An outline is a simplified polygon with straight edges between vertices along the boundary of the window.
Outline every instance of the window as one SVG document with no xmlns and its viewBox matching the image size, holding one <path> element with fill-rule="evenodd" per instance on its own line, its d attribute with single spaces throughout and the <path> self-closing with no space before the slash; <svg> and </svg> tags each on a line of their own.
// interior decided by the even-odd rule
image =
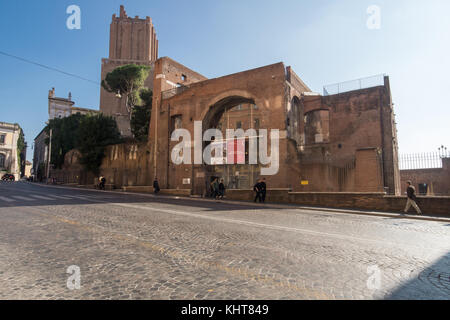
<svg viewBox="0 0 450 320">
<path fill-rule="evenodd" d="M 186 81 L 187 80 L 187 76 L 183 74 L 182 75 L 181 77 L 182 81 Z"/>
<path fill-rule="evenodd" d="M 7 136 L 3 135 L 0 135 L 0 143 L 3 144 L 5 143 L 5 137 Z"/>
<path fill-rule="evenodd" d="M 259 129 L 260 127 L 260 121 L 257 117 L 255 120 L 254 118 L 254 127 L 255 129 Z"/>
<path fill-rule="evenodd" d="M 242 122 L 241 121 L 237 121 L 236 125 L 236 129 L 241 129 L 242 127 Z"/>
<path fill-rule="evenodd" d="M 181 129 L 182 127 L 182 116 L 180 115 L 176 115 L 171 117 L 171 130 L 172 132 L 177 129 Z"/>
<path fill-rule="evenodd" d="M 419 194 L 422 195 L 427 195 L 428 191 L 428 184 L 424 183 L 420 183 L 419 186 Z"/>
<path fill-rule="evenodd" d="M 4 154 L 0 154 L 0 168 L 4 168 L 5 166 L 5 156 Z"/>
</svg>

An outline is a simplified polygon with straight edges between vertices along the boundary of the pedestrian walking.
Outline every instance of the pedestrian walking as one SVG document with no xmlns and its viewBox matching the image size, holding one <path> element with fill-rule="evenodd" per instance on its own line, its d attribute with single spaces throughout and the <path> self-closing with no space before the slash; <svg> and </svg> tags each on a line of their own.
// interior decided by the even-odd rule
<svg viewBox="0 0 450 320">
<path fill-rule="evenodd" d="M 100 190 L 105 190 L 106 178 L 104 176 L 100 176 L 99 178 L 99 182 L 98 187 Z"/>
<path fill-rule="evenodd" d="M 416 191 L 414 186 L 413 186 L 411 181 L 407 181 L 407 202 L 406 207 L 404 211 L 405 214 L 408 213 L 408 212 L 411 207 L 411 206 L 416 210 L 419 215 L 422 214 L 422 213 L 419 207 L 416 202 L 417 202 Z"/>
<path fill-rule="evenodd" d="M 157 178 L 155 177 L 153 184 L 154 192 L 154 194 L 158 194 L 160 191 L 159 183 Z"/>
<path fill-rule="evenodd" d="M 264 178 L 262 178 L 260 183 L 261 189 L 261 197 L 262 203 L 265 203 L 267 187 L 266 183 L 266 179 Z"/>
<path fill-rule="evenodd" d="M 258 200 L 261 204 L 262 200 L 262 195 L 261 191 L 262 189 L 261 180 L 257 180 L 259 181 L 255 184 L 253 189 L 256 193 L 256 195 L 254 200 L 255 204 Z"/>
<path fill-rule="evenodd" d="M 225 188 L 224 181 L 225 180 L 221 179 L 219 185 L 218 190 L 219 188 L 219 198 L 222 199 L 224 198 L 225 192 Z"/>
<path fill-rule="evenodd" d="M 212 196 L 214 199 L 218 199 L 219 195 L 219 185 L 218 178 L 214 178 L 214 179 L 211 183 L 211 192 Z"/>
</svg>

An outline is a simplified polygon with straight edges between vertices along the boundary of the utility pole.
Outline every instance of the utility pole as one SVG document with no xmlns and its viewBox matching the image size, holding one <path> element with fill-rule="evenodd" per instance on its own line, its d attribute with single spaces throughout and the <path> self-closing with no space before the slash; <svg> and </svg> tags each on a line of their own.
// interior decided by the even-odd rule
<svg viewBox="0 0 450 320">
<path fill-rule="evenodd" d="M 49 148 L 48 156 L 47 171 L 47 184 L 49 180 L 50 168 L 51 154 L 52 146 L 52 129 L 50 129 L 50 133 Z"/>
</svg>

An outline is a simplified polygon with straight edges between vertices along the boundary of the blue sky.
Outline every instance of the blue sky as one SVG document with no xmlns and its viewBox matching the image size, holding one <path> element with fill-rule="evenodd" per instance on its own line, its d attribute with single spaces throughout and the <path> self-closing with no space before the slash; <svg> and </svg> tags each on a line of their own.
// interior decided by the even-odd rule
<svg viewBox="0 0 450 320">
<path fill-rule="evenodd" d="M 400 153 L 435 151 L 442 144 L 450 148 L 450 108 L 447 96 L 450 85 L 450 0 L 421 1 L 417 0 L 376 1 L 372 0 L 317 0 L 313 1 L 291 0 L 193 0 L 189 1 L 133 0 L 79 0 L 11 1 L 1 0 L 0 5 L 0 50 L 100 82 L 101 58 L 108 56 L 109 27 L 113 13 L 119 14 L 119 5 L 123 3 L 129 16 L 152 17 L 159 39 L 159 56 L 169 56 L 208 77 L 216 77 L 281 61 L 292 66 L 298 75 L 316 92 L 322 92 L 323 85 L 384 73 L 390 76 L 398 126 Z M 77 106 L 98 109 L 100 88 L 92 83 L 69 77 L 0 55 L 0 121 L 17 122 L 23 127 L 29 147 L 27 158 L 32 159 L 31 145 L 35 136 L 39 133 L 48 117 L 47 95 L 50 88 L 55 87 L 57 96 L 66 96 L 70 90 Z M 81 8 L 81 30 L 69 30 L 66 26 L 66 8 L 73 3 Z M 365 24 L 369 16 L 366 11 L 371 4 L 381 7 L 381 29 L 369 30 Z"/>
</svg>

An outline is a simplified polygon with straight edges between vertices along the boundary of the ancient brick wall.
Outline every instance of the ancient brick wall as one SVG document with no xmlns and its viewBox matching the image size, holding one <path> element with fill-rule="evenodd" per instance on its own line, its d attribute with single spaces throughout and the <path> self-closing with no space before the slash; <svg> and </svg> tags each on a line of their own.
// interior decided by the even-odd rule
<svg viewBox="0 0 450 320">
<path fill-rule="evenodd" d="M 403 195 L 406 191 L 406 182 L 411 181 L 419 194 L 419 184 L 426 184 L 428 188 L 427 193 L 430 195 L 450 195 L 450 158 L 443 158 L 443 168 L 429 169 L 405 170 L 401 170 L 401 191 Z"/>
</svg>

